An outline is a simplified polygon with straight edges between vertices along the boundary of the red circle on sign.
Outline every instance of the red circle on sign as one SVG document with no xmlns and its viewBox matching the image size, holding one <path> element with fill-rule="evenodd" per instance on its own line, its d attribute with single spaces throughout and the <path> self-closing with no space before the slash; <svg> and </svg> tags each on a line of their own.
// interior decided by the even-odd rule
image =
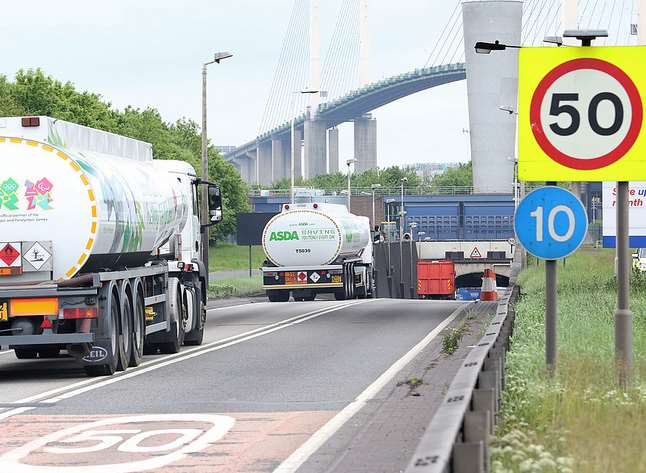
<svg viewBox="0 0 646 473">
<path fill-rule="evenodd" d="M 643 118 L 643 108 L 640 93 L 631 78 L 622 70 L 616 66 L 603 60 L 588 58 L 582 58 L 569 61 L 558 66 L 548 73 L 539 84 L 532 99 L 530 111 L 530 124 L 536 140 L 544 152 L 554 161 L 569 168 L 581 170 L 593 170 L 605 167 L 617 161 L 627 154 L 634 144 L 640 134 Z M 590 159 L 581 159 L 566 154 L 555 147 L 544 133 L 541 112 L 542 103 L 548 90 L 555 81 L 566 74 L 581 69 L 591 69 L 606 73 L 618 81 L 624 88 L 629 98 L 632 109 L 632 122 L 625 138 L 615 149 L 604 155 Z"/>
</svg>

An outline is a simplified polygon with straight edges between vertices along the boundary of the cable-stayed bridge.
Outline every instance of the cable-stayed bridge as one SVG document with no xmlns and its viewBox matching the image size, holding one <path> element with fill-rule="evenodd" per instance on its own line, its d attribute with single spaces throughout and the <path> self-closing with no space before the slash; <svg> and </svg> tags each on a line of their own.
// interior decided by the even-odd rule
<svg viewBox="0 0 646 473">
<path fill-rule="evenodd" d="M 454 7 L 443 28 L 433 35 L 434 47 L 423 64 L 404 73 L 370 82 L 368 19 L 368 0 L 342 0 L 338 18 L 325 57 L 320 56 L 320 0 L 295 0 L 263 117 L 256 137 L 225 155 L 240 171 L 244 179 L 250 183 L 269 184 L 290 175 L 293 155 L 295 175 L 307 178 L 339 170 L 339 138 L 337 126 L 346 122 L 354 122 L 354 144 L 355 170 L 360 171 L 377 167 L 377 122 L 370 114 L 373 110 L 417 92 L 453 82 L 467 79 L 467 67 L 475 68 L 471 59 L 473 47 L 471 38 L 493 41 L 499 38 L 484 26 L 486 18 L 479 18 L 475 24 L 464 22 L 463 4 L 483 3 L 454 0 Z M 637 43 L 638 10 L 642 0 L 527 0 L 518 4 L 516 43 L 526 46 L 542 46 L 545 37 L 560 35 L 564 29 L 607 29 L 610 37 L 595 43 L 599 45 L 628 45 Z M 478 139 L 471 119 L 472 151 L 483 145 L 473 141 Z M 509 101 L 515 101 L 515 85 L 510 87 Z M 468 5 L 474 12 L 481 5 Z M 513 25 L 502 26 L 513 29 Z"/>
</svg>

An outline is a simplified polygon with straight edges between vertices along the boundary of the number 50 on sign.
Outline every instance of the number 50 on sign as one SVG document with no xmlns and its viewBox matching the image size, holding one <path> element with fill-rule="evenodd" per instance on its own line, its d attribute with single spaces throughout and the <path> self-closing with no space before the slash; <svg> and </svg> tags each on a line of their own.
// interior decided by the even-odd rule
<svg viewBox="0 0 646 473">
<path fill-rule="evenodd" d="M 646 47 L 572 47 L 568 48 L 527 48 L 520 51 L 519 68 L 519 178 L 526 181 L 613 181 L 646 180 L 646 139 L 641 132 L 644 118 L 644 106 L 642 96 L 646 95 Z"/>
</svg>

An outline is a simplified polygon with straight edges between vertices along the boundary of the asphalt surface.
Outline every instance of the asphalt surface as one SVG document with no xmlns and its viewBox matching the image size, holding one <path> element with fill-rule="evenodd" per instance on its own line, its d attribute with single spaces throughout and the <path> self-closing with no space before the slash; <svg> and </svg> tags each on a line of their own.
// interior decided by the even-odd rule
<svg viewBox="0 0 646 473">
<path fill-rule="evenodd" d="M 390 383 L 396 383 L 398 374 L 429 342 L 439 344 L 441 328 L 451 321 L 465 304 L 450 302 L 379 300 L 342 302 L 330 301 L 271 303 L 251 299 L 238 305 L 231 300 L 210 308 L 204 344 L 200 347 L 185 347 L 179 355 L 147 356 L 144 365 L 109 378 L 89 379 L 67 358 L 36 361 L 18 360 L 10 353 L 0 352 L 0 438 L 0 471 L 32 472 L 31 466 L 42 466 L 37 472 L 73 471 L 93 473 L 109 463 L 111 473 L 138 471 L 295 471 L 318 450 L 307 447 L 333 424 L 343 427 L 360 416 L 365 401 L 373 398 Z M 298 453 L 305 460 L 284 465 Z M 115 434 L 105 438 L 106 430 Z"/>
</svg>

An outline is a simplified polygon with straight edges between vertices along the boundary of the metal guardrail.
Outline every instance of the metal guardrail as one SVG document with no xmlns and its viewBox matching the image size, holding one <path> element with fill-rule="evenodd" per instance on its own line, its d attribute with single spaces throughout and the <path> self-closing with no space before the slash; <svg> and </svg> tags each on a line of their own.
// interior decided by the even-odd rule
<svg viewBox="0 0 646 473">
<path fill-rule="evenodd" d="M 505 386 L 505 361 L 513 328 L 515 313 L 510 310 L 510 302 L 518 290 L 513 284 L 500 300 L 495 317 L 482 338 L 467 357 L 452 382 L 444 400 L 419 443 L 405 473 L 484 473 L 490 471 L 489 438 L 494 432 L 497 415 L 501 406 L 502 392 Z"/>
</svg>

